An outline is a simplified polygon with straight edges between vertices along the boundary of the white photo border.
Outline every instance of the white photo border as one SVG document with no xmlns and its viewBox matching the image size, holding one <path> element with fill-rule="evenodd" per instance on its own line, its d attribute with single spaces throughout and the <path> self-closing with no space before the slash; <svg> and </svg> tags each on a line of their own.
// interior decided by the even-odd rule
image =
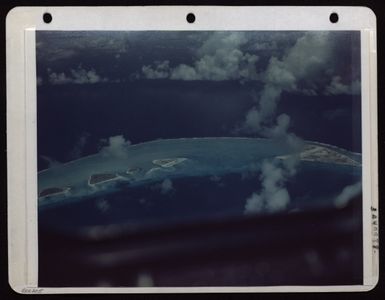
<svg viewBox="0 0 385 300">
<path fill-rule="evenodd" d="M 6 20 L 7 110 L 8 196 L 8 237 L 9 283 L 17 293 L 182 293 L 239 292 L 320 292 L 343 291 L 369 291 L 378 283 L 378 250 L 373 244 L 372 209 L 378 210 L 377 96 L 376 15 L 367 7 L 267 7 L 183 6 L 148 6 L 146 7 L 16 7 L 9 12 Z M 191 287 L 175 288 L 161 287 L 141 288 L 137 287 L 89 288 L 38 288 L 38 275 L 37 192 L 37 179 L 36 98 L 36 53 L 35 32 L 40 30 L 61 30 L 76 31 L 80 30 L 139 31 L 145 30 L 172 31 L 226 30 L 249 31 L 295 31 L 361 31 L 361 92 L 363 179 L 363 285 L 327 286 L 278 286 L 256 287 Z M 197 16 L 195 24 L 186 23 L 186 15 L 191 12 Z M 47 12 L 53 15 L 53 21 L 49 24 L 44 23 L 42 15 Z M 328 16 L 335 11 L 340 17 L 338 23 L 331 23 Z"/>
</svg>

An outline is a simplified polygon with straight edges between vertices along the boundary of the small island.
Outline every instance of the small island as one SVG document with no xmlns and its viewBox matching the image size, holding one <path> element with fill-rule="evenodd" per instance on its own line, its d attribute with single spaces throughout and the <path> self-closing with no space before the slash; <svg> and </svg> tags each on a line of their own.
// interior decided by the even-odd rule
<svg viewBox="0 0 385 300">
<path fill-rule="evenodd" d="M 94 174 L 90 176 L 88 183 L 92 186 L 102 183 L 114 180 L 118 178 L 119 177 L 115 174 L 111 173 L 103 173 L 101 174 Z"/>
</svg>

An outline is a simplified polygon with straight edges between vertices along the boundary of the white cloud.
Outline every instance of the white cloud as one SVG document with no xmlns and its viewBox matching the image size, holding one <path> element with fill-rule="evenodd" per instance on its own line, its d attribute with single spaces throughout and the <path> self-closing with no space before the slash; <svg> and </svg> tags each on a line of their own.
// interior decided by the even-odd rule
<svg viewBox="0 0 385 300">
<path fill-rule="evenodd" d="M 83 150 L 85 146 L 90 135 L 89 133 L 85 132 L 83 132 L 80 136 L 78 140 L 73 148 L 70 152 L 69 154 L 69 158 L 72 160 L 80 158 L 82 155 Z"/>
<path fill-rule="evenodd" d="M 59 85 L 69 83 L 71 82 L 71 79 L 67 77 L 64 73 L 57 73 L 53 72 L 48 74 L 48 78 L 50 83 L 55 85 Z"/>
<path fill-rule="evenodd" d="M 313 82 L 326 76 L 317 76 L 324 72 L 329 72 L 325 78 L 335 75 L 325 93 L 343 93 L 348 91 L 342 86 L 333 70 L 333 47 L 335 39 L 331 38 L 329 32 L 309 32 L 299 37 L 293 46 L 286 51 L 274 51 L 264 73 L 258 72 L 256 64 L 260 58 L 254 53 L 268 49 L 285 49 L 299 33 L 271 34 L 263 33 L 250 39 L 246 32 L 213 32 L 205 35 L 206 39 L 196 51 L 192 62 L 172 65 L 169 60 L 156 61 L 152 64 L 143 66 L 140 74 L 136 73 L 131 76 L 135 78 L 189 80 L 211 80 L 215 81 L 228 80 L 257 80 L 265 83 L 265 87 L 258 97 L 258 105 L 254 108 L 261 112 L 261 118 L 269 118 L 275 109 L 282 91 L 295 91 L 310 95 L 317 94 L 320 86 Z M 68 37 L 71 41 L 71 47 L 64 43 L 59 42 L 60 47 L 56 50 L 63 50 L 77 49 L 77 51 L 92 48 L 112 52 L 115 57 L 120 57 L 120 53 L 126 52 L 129 44 L 129 36 L 123 35 L 106 36 L 80 35 L 73 34 Z M 92 83 L 106 81 L 106 78 L 102 78 L 93 70 L 88 71 L 73 69 L 68 73 L 52 73 L 49 81 L 54 84 L 77 83 Z M 359 81 L 354 80 L 349 93 L 359 93 Z M 44 50 L 47 45 L 40 45 L 45 43 L 39 42 L 39 48 Z"/>
<path fill-rule="evenodd" d="M 264 87 L 260 94 L 256 97 L 253 97 L 257 105 L 253 106 L 246 114 L 244 122 L 240 127 L 241 131 L 256 133 L 267 132 L 273 134 L 283 133 L 289 126 L 290 117 L 283 115 L 279 116 L 276 121 L 276 128 L 271 129 L 270 124 L 274 116 L 283 91 L 300 91 L 298 87 L 298 83 L 304 84 L 310 79 L 317 78 L 318 75 L 325 71 L 325 69 L 330 63 L 332 57 L 330 40 L 327 32 L 322 32 L 316 33 L 312 32 L 306 34 L 298 39 L 292 48 L 291 47 L 282 58 L 272 57 L 263 75 Z M 314 94 L 314 82 L 310 81 L 309 87 L 305 89 L 307 94 Z"/>
<path fill-rule="evenodd" d="M 233 80 L 256 78 L 255 62 L 258 60 L 257 56 L 248 54 L 244 54 L 238 49 L 218 49 L 214 55 L 205 55 L 195 62 L 193 66 L 181 65 L 172 70 L 170 78 L 180 80 L 210 80 L 214 81 Z"/>
<path fill-rule="evenodd" d="M 286 188 L 279 188 L 271 192 L 269 203 L 268 201 L 267 210 L 270 212 L 275 212 L 285 210 L 290 201 L 290 197 L 288 192 Z"/>
<path fill-rule="evenodd" d="M 262 213 L 266 212 L 271 213 L 282 211 L 286 209 L 290 201 L 290 196 L 285 186 L 285 183 L 289 176 L 293 175 L 294 163 L 293 165 L 265 160 L 262 164 L 261 169 L 261 175 L 260 177 L 262 185 L 262 190 L 258 193 L 253 193 L 246 201 L 244 211 L 245 214 L 249 214 Z"/>
<path fill-rule="evenodd" d="M 143 66 L 142 69 L 142 73 L 144 74 L 145 78 L 152 79 L 162 79 L 167 78 L 170 76 L 170 72 L 169 61 L 167 60 L 162 62 L 157 62 L 155 63 L 155 67 L 153 68 L 149 66 Z"/>
<path fill-rule="evenodd" d="M 297 80 L 312 77 L 321 71 L 325 70 L 325 64 L 329 64 L 332 60 L 332 41 L 330 38 L 329 32 L 310 32 L 299 38 L 295 44 L 289 51 L 287 55 L 283 60 L 284 67 L 288 72 L 292 73 Z"/>
<path fill-rule="evenodd" d="M 127 152 L 127 148 L 131 143 L 130 141 L 125 139 L 123 135 L 119 135 L 115 136 L 109 137 L 108 141 L 108 145 L 104 147 L 99 152 L 106 156 L 111 156 L 119 158 L 127 158 L 128 153 Z"/>
<path fill-rule="evenodd" d="M 50 83 L 56 85 L 66 84 L 70 83 L 79 84 L 92 84 L 102 82 L 106 82 L 109 80 L 106 78 L 104 78 L 97 74 L 94 69 L 87 70 L 80 66 L 75 69 L 71 69 L 68 75 L 63 72 L 59 73 L 54 72 L 53 73 L 51 69 L 47 69 L 48 77 Z"/>
<path fill-rule="evenodd" d="M 97 209 L 103 213 L 107 212 L 110 208 L 110 204 L 109 201 L 108 201 L 103 198 L 96 200 L 96 205 Z"/>
<path fill-rule="evenodd" d="M 198 55 L 202 56 L 207 55 L 214 55 L 218 49 L 231 50 L 240 48 L 240 46 L 245 44 L 248 41 L 244 32 L 212 32 L 202 45 L 198 50 Z"/>
<path fill-rule="evenodd" d="M 71 70 L 71 74 L 73 78 L 73 82 L 78 84 L 91 83 L 95 83 L 103 81 L 107 81 L 98 75 L 94 69 L 92 69 L 88 71 L 80 67 L 77 69 L 73 69 Z"/>
<path fill-rule="evenodd" d="M 348 84 L 343 83 L 342 80 L 341 76 L 333 76 L 331 81 L 330 83 L 325 89 L 324 93 L 327 95 L 332 95 L 349 94 L 356 95 L 360 93 L 361 89 L 361 84 L 359 80 L 354 80 L 350 85 Z"/>
<path fill-rule="evenodd" d="M 166 194 L 171 191 L 173 190 L 173 184 L 171 180 L 167 178 L 160 184 L 161 193 L 164 194 Z"/>
<path fill-rule="evenodd" d="M 76 32 L 73 31 L 69 32 L 62 31 L 64 32 L 42 32 L 38 33 L 36 46 L 37 50 L 37 56 L 39 61 L 45 61 L 52 62 L 62 60 L 67 60 L 79 55 L 87 53 L 96 53 L 100 52 L 107 53 L 114 55 L 119 54 L 126 53 L 129 47 L 131 32 L 91 32 L 93 31 L 86 32 L 82 31 Z"/>
<path fill-rule="evenodd" d="M 246 131 L 255 132 L 259 132 L 261 129 L 261 124 L 264 120 L 263 116 L 262 116 L 260 111 L 254 106 L 248 111 L 245 118 L 245 122 L 243 126 L 243 127 Z"/>
<path fill-rule="evenodd" d="M 142 71 L 145 78 L 151 79 L 168 78 L 174 80 L 210 80 L 214 81 L 231 80 L 254 80 L 258 78 L 256 67 L 256 62 L 259 60 L 257 55 L 242 52 L 240 48 L 247 42 L 245 33 L 239 32 L 213 32 L 197 51 L 196 55 L 196 59 L 191 65 L 185 64 L 181 64 L 174 67 L 169 67 L 169 61 L 157 62 L 152 66 L 143 66 Z"/>
<path fill-rule="evenodd" d="M 346 85 L 341 82 L 341 77 L 339 76 L 334 76 L 331 81 L 330 85 L 327 86 L 325 90 L 325 93 L 335 95 L 341 94 L 345 94 L 349 93 L 349 86 Z"/>
<path fill-rule="evenodd" d="M 253 49 L 257 51 L 269 51 L 276 50 L 278 49 L 278 45 L 276 40 L 271 40 L 273 41 L 258 41 L 253 45 Z"/>
<path fill-rule="evenodd" d="M 277 123 L 276 125 L 270 128 L 267 128 L 264 134 L 265 135 L 269 137 L 279 138 L 284 136 L 288 134 L 287 133 L 290 123 L 290 117 L 286 114 L 281 114 L 276 118 Z"/>
<path fill-rule="evenodd" d="M 347 205 L 351 199 L 359 195 L 362 191 L 362 185 L 361 181 L 351 185 L 346 186 L 336 198 L 335 197 L 334 203 L 336 207 L 343 207 Z"/>
<path fill-rule="evenodd" d="M 264 80 L 267 84 L 267 91 L 264 91 L 264 93 L 273 93 L 278 96 L 283 89 L 289 90 L 295 88 L 295 84 L 297 79 L 287 63 L 285 59 L 281 61 L 276 58 L 277 57 L 272 57 L 269 62 L 268 68 L 265 72 L 264 76 Z M 261 95 L 264 96 L 264 94 Z"/>
<path fill-rule="evenodd" d="M 197 80 L 202 77 L 201 76 L 197 74 L 197 72 L 194 67 L 189 66 L 185 64 L 180 64 L 172 70 L 170 70 L 170 79 L 181 80 Z"/>
<path fill-rule="evenodd" d="M 247 198 L 245 206 L 245 211 L 244 209 L 245 214 L 258 213 L 260 213 L 264 211 L 265 205 L 265 201 L 262 196 L 256 193 L 254 193 L 248 198 Z"/>
</svg>

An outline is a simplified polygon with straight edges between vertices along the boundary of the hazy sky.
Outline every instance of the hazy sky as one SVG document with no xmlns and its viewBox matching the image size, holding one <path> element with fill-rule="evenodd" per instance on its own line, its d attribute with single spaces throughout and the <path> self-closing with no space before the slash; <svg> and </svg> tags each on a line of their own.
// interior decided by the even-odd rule
<svg viewBox="0 0 385 300">
<path fill-rule="evenodd" d="M 278 137 L 292 133 L 304 138 L 338 145 L 339 137 L 330 132 L 329 124 L 333 123 L 336 130 L 348 140 L 355 139 L 351 124 L 359 122 L 360 74 L 360 32 L 193 32 L 87 32 L 37 31 L 37 48 L 38 100 L 41 104 L 38 108 L 41 155 L 55 156 L 48 140 L 74 152 L 76 144 L 85 144 L 92 139 L 99 140 L 122 134 L 127 139 L 134 143 L 157 138 L 173 138 L 183 136 L 232 136 L 236 135 Z M 95 118 L 105 121 L 105 130 L 89 128 Z M 61 135 L 60 142 L 56 141 L 54 135 L 48 132 L 53 119 L 61 123 L 55 127 L 55 135 Z M 315 129 L 309 133 L 305 125 L 314 120 L 315 127 L 325 124 L 324 130 Z M 159 103 L 169 108 L 161 115 L 167 115 L 167 122 L 159 116 Z M 87 109 L 90 102 L 96 107 L 105 107 L 99 112 L 92 112 Z M 71 106 L 71 111 L 57 110 L 63 105 Z M 204 131 L 194 121 L 198 114 Z M 175 125 L 184 128 L 184 132 L 174 132 Z M 358 148 L 344 141 L 346 148 Z M 126 113 L 126 119 L 119 114 Z M 65 143 L 62 134 L 67 135 Z"/>
<path fill-rule="evenodd" d="M 37 33 L 38 81 L 43 84 L 64 84 L 73 83 L 82 84 L 102 82 L 111 82 L 140 79 L 199 80 L 218 81 L 231 80 L 260 82 L 278 87 L 282 89 L 310 94 L 316 93 L 337 94 L 346 94 L 359 91 L 356 85 L 360 75 L 359 46 L 359 32 L 147 32 L 88 32 L 42 31 Z"/>
</svg>

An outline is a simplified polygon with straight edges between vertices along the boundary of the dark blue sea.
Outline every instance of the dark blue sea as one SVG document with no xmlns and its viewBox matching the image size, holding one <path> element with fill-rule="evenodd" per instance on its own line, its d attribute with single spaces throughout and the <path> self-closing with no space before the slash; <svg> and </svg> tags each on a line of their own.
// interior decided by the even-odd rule
<svg viewBox="0 0 385 300">
<path fill-rule="evenodd" d="M 103 196 L 78 199 L 74 202 L 69 201 L 65 204 L 49 207 L 41 211 L 39 215 L 39 226 L 53 230 L 76 233 L 83 228 L 99 225 L 123 224 L 134 230 L 149 227 L 167 225 L 173 225 L 211 220 L 222 220 L 233 217 L 240 217 L 244 215 L 246 199 L 261 189 L 261 181 L 258 176 L 250 176 L 246 178 L 239 174 L 228 174 L 228 175 L 216 178 L 208 177 L 192 177 L 173 179 L 172 189 L 166 193 L 162 193 L 158 183 L 139 187 L 121 186 L 119 191 L 110 193 Z M 354 167 L 324 164 L 302 163 L 297 172 L 286 184 L 291 200 L 284 213 L 311 211 L 334 207 L 334 200 L 344 187 L 358 182 L 361 177 L 361 170 Z"/>
<path fill-rule="evenodd" d="M 249 84 L 241 84 L 235 81 L 219 82 L 144 80 L 143 81 L 81 85 L 45 85 L 38 87 L 38 167 L 40 171 L 49 165 L 41 156 L 46 156 L 60 162 L 64 162 L 97 152 L 103 145 L 102 140 L 117 135 L 122 135 L 133 144 L 162 138 L 199 137 L 234 136 L 234 129 L 242 123 L 247 112 L 254 103 L 250 94 L 256 86 Z M 326 143 L 356 152 L 361 152 L 361 139 L 360 96 L 307 96 L 283 93 L 276 114 L 287 113 L 291 119 L 289 131 L 304 139 Z"/>
</svg>

